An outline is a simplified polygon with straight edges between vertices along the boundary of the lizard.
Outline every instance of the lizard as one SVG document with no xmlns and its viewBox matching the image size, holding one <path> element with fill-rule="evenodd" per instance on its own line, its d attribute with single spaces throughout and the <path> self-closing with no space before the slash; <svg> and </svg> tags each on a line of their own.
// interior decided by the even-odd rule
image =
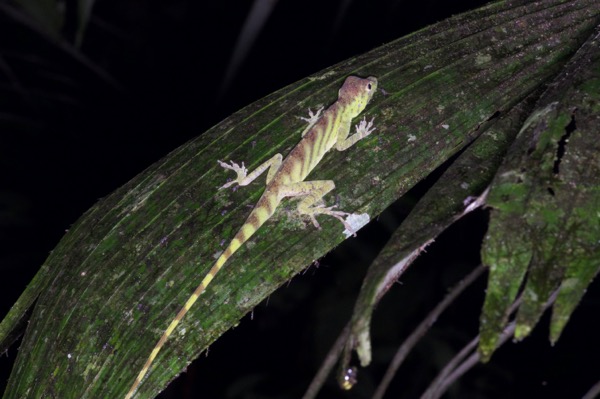
<svg viewBox="0 0 600 399">
<path fill-rule="evenodd" d="M 130 399 L 139 387 L 156 357 L 176 327 L 232 255 L 271 217 L 282 200 L 287 197 L 302 197 L 297 206 L 298 214 L 309 216 L 316 229 L 321 229 L 315 217 L 320 214 L 332 216 L 341 221 L 349 232 L 354 231 L 343 218 L 348 213 L 333 209 L 336 205 L 327 207 L 321 203 L 323 197 L 336 187 L 332 180 L 304 181 L 310 172 L 316 167 L 326 153 L 334 147 L 339 151 L 344 151 L 374 131 L 373 118 L 368 124 L 365 117 L 355 128 L 355 133 L 351 135 L 351 123 L 365 108 L 375 92 L 378 84 L 376 77 L 361 78 L 349 75 L 338 92 L 338 99 L 324 111 L 322 107 L 314 114 L 309 108 L 309 118 L 300 118 L 308 122 L 308 126 L 303 131 L 299 142 L 284 160 L 281 154 L 276 154 L 249 174 L 243 162 L 241 166 L 232 161 L 228 163 L 217 161 L 222 168 L 236 172 L 236 179 L 226 183 L 219 189 L 224 189 L 233 185 L 246 186 L 268 169 L 265 190 L 244 223 L 200 283 L 168 326 L 155 346 L 124 399 Z"/>
</svg>

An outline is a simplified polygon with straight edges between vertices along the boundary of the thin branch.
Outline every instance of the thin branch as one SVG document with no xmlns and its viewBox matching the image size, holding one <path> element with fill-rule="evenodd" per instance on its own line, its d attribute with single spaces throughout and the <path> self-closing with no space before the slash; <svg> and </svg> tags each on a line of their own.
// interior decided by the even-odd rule
<svg viewBox="0 0 600 399">
<path fill-rule="evenodd" d="M 430 385 L 429 387 L 421 397 L 421 399 L 437 399 L 441 397 L 452 384 L 474 366 L 479 363 L 480 357 L 479 352 L 474 352 L 460 364 L 454 368 L 457 363 L 456 359 L 464 357 L 464 353 L 468 351 L 472 351 L 473 343 L 479 342 L 479 334 L 475 339 L 468 343 L 446 366 L 438 375 Z M 513 321 L 508 324 L 503 331 L 500 337 L 498 347 L 507 342 L 514 334 L 517 323 Z M 544 311 L 548 309 L 555 301 L 559 291 L 557 288 L 550 296 L 544 307 Z M 510 314 L 514 313 L 518 308 L 522 300 L 522 292 L 510 308 Z"/>
<path fill-rule="evenodd" d="M 484 272 L 486 266 L 480 265 L 472 271 L 448 293 L 446 297 L 438 304 L 416 328 L 406 340 L 402 344 L 396 353 L 374 395 L 372 399 L 381 399 L 385 393 L 390 383 L 394 377 L 398 369 L 405 359 L 408 354 L 416 344 L 426 333 L 448 306 L 469 286 Z"/>
<path fill-rule="evenodd" d="M 426 391 L 422 396 L 421 399 L 428 399 L 432 397 L 435 392 L 436 394 L 439 388 L 448 377 L 450 375 L 457 369 L 467 356 L 471 356 L 475 350 L 478 344 L 479 340 L 479 335 L 478 335 L 473 339 L 466 345 L 461 350 L 454 358 L 450 360 L 438 375 L 432 382 Z"/>
<path fill-rule="evenodd" d="M 6 4 L 0 3 L 0 12 L 4 13 L 9 17 L 31 31 L 37 34 L 39 37 L 74 59 L 78 63 L 113 89 L 119 92 L 123 91 L 121 84 L 116 81 L 112 76 L 103 69 L 88 58 L 76 48 L 59 38 L 54 37 L 36 23 L 25 13 L 12 6 Z"/>
<path fill-rule="evenodd" d="M 218 96 L 221 98 L 227 93 L 232 81 L 236 75 L 240 66 L 246 58 L 253 45 L 255 44 L 257 38 L 264 27 L 278 2 L 277 0 L 255 0 L 248 14 L 238 37 L 222 81 Z"/>
<path fill-rule="evenodd" d="M 426 392 L 422 395 L 421 399 L 439 399 L 453 383 L 473 367 L 480 362 L 480 354 L 474 351 L 479 340 L 479 334 L 472 341 L 467 344 L 455 358 L 451 360 L 430 386 Z M 503 331 L 499 341 L 500 345 L 504 344 L 509 338 L 513 336 L 516 326 L 516 322 L 511 322 Z M 472 352 L 470 356 L 454 368 L 462 359 L 458 359 L 459 355 L 463 357 L 466 352 Z M 454 366 L 451 368 L 450 365 Z"/>
<path fill-rule="evenodd" d="M 599 381 L 590 388 L 590 390 L 581 398 L 584 399 L 592 399 L 597 398 L 600 394 L 600 381 Z"/>
<path fill-rule="evenodd" d="M 314 399 L 324 384 L 329 374 L 334 367 L 345 345 L 350 333 L 350 324 L 348 323 L 343 329 L 325 358 L 320 368 L 314 377 L 302 398 L 303 399 Z"/>
</svg>

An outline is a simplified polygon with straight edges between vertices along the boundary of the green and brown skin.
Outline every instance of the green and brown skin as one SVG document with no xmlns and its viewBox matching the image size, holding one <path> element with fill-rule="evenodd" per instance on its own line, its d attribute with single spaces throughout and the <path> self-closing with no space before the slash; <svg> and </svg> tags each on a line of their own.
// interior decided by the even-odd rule
<svg viewBox="0 0 600 399">
<path fill-rule="evenodd" d="M 309 216 L 315 226 L 319 228 L 315 215 L 324 214 L 332 216 L 340 220 L 348 230 L 352 231 L 343 218 L 347 213 L 333 210 L 334 206 L 326 207 L 319 204 L 323 196 L 335 188 L 334 182 L 330 180 L 316 181 L 304 181 L 310 172 L 315 168 L 326 153 L 334 147 L 339 151 L 344 151 L 372 132 L 372 121 L 368 123 L 364 119 L 357 125 L 355 134 L 350 135 L 352 120 L 364 110 L 377 88 L 377 79 L 373 77 L 363 78 L 349 76 L 339 90 L 338 100 L 322 113 L 320 109 L 315 116 L 311 111 L 310 118 L 304 118 L 310 123 L 302 134 L 302 139 L 282 162 L 282 154 L 277 154 L 247 175 L 247 170 L 231 161 L 231 165 L 219 161 L 220 166 L 237 172 L 237 178 L 221 187 L 226 188 L 233 184 L 247 185 L 269 168 L 266 189 L 243 225 L 196 289 L 166 329 L 149 356 L 135 381 L 126 395 L 125 399 L 131 398 L 148 372 L 155 358 L 176 327 L 226 262 L 273 214 L 283 199 L 287 197 L 303 197 L 297 206 L 298 214 Z"/>
</svg>

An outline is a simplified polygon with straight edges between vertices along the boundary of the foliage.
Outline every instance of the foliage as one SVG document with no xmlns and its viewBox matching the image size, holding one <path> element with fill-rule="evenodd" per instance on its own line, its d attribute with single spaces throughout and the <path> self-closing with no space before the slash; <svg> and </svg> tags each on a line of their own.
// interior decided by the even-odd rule
<svg viewBox="0 0 600 399">
<path fill-rule="evenodd" d="M 597 39 L 600 7 L 596 1 L 551 1 L 540 3 L 500 2 L 441 22 L 329 68 L 282 89 L 240 110 L 145 170 L 88 210 L 61 240 L 26 291 L 0 325 L 0 350 L 10 346 L 36 300 L 4 398 L 57 396 L 82 398 L 123 396 L 162 331 L 243 220 L 261 192 L 260 184 L 235 191 L 216 191 L 227 176 L 217 165 L 216 159 L 244 160 L 250 169 L 278 152 L 285 153 L 297 142 L 304 123 L 296 117 L 335 100 L 337 90 L 346 75 L 377 76 L 382 89 L 364 114 L 375 119 L 378 131 L 348 152 L 328 155 L 313 177 L 336 181 L 336 197 L 341 209 L 374 217 L 441 166 L 444 173 L 416 205 L 368 271 L 346 336 L 344 362 L 350 363 L 350 351 L 356 348 L 363 366 L 371 360 L 370 325 L 374 307 L 403 272 L 442 231 L 469 212 L 487 203 L 492 209 L 489 227 L 482 250 L 482 260 L 490 269 L 487 297 L 481 318 L 480 351 L 486 360 L 495 350 L 522 285 L 522 302 L 516 318 L 516 338 L 527 336 L 555 293 L 550 339 L 555 342 L 600 265 L 598 219 L 598 147 L 594 138 L 599 108 Z M 325 221 L 317 234 L 306 221 L 292 216 L 288 205 L 228 264 L 185 319 L 159 357 L 137 397 L 154 397 L 207 347 L 282 284 L 345 240 L 336 221 Z M 56 7 L 54 1 L 20 3 L 35 18 L 51 15 L 42 25 L 50 38 L 60 37 L 66 19 L 62 13 L 39 13 L 35 10 Z M 54 41 L 97 81 L 118 87 L 113 80 L 72 46 Z M 81 2 L 74 43 L 80 43 L 92 3 Z M 2 10 L 18 19 L 24 16 L 4 4 Z"/>
</svg>

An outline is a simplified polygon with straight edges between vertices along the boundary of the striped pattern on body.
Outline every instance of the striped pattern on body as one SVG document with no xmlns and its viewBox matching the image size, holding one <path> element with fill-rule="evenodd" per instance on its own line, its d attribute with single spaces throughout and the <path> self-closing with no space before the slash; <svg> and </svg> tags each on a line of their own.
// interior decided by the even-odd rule
<svg viewBox="0 0 600 399">
<path fill-rule="evenodd" d="M 232 162 L 231 166 L 221 163 L 224 168 L 235 170 L 239 177 L 233 182 L 225 184 L 222 189 L 234 183 L 246 186 L 268 168 L 267 185 L 263 194 L 241 228 L 166 329 L 152 351 L 124 399 L 130 399 L 140 385 L 158 354 L 177 326 L 227 261 L 273 214 L 283 198 L 303 196 L 298 205 L 298 213 L 310 216 L 315 226 L 319 227 L 314 215 L 325 214 L 338 218 L 347 228 L 352 230 L 341 217 L 347 213 L 315 205 L 323 196 L 335 187 L 333 181 L 315 181 L 309 182 L 304 180 L 320 161 L 326 153 L 334 147 L 341 151 L 345 150 L 361 139 L 369 135 L 374 129 L 364 121 L 357 128 L 356 134 L 350 136 L 351 121 L 363 111 L 376 89 L 377 81 L 373 76 L 365 79 L 349 76 L 339 91 L 338 100 L 313 121 L 312 116 L 309 125 L 303 133 L 301 140 L 284 160 L 278 154 L 257 168 L 254 172 L 247 176 L 245 168 Z"/>
<path fill-rule="evenodd" d="M 125 397 L 125 399 L 131 398 L 141 383 L 151 366 L 156 357 L 166 342 L 177 326 L 207 287 L 211 282 L 215 276 L 227 261 L 269 218 L 274 211 L 275 207 L 268 206 L 273 203 L 263 196 L 251 213 L 243 226 L 239 230 L 226 249 L 220 256 L 212 267 L 175 317 L 164 332 L 152 351 L 138 375 L 134 383 Z M 267 206 L 259 206 L 263 202 Z"/>
</svg>

